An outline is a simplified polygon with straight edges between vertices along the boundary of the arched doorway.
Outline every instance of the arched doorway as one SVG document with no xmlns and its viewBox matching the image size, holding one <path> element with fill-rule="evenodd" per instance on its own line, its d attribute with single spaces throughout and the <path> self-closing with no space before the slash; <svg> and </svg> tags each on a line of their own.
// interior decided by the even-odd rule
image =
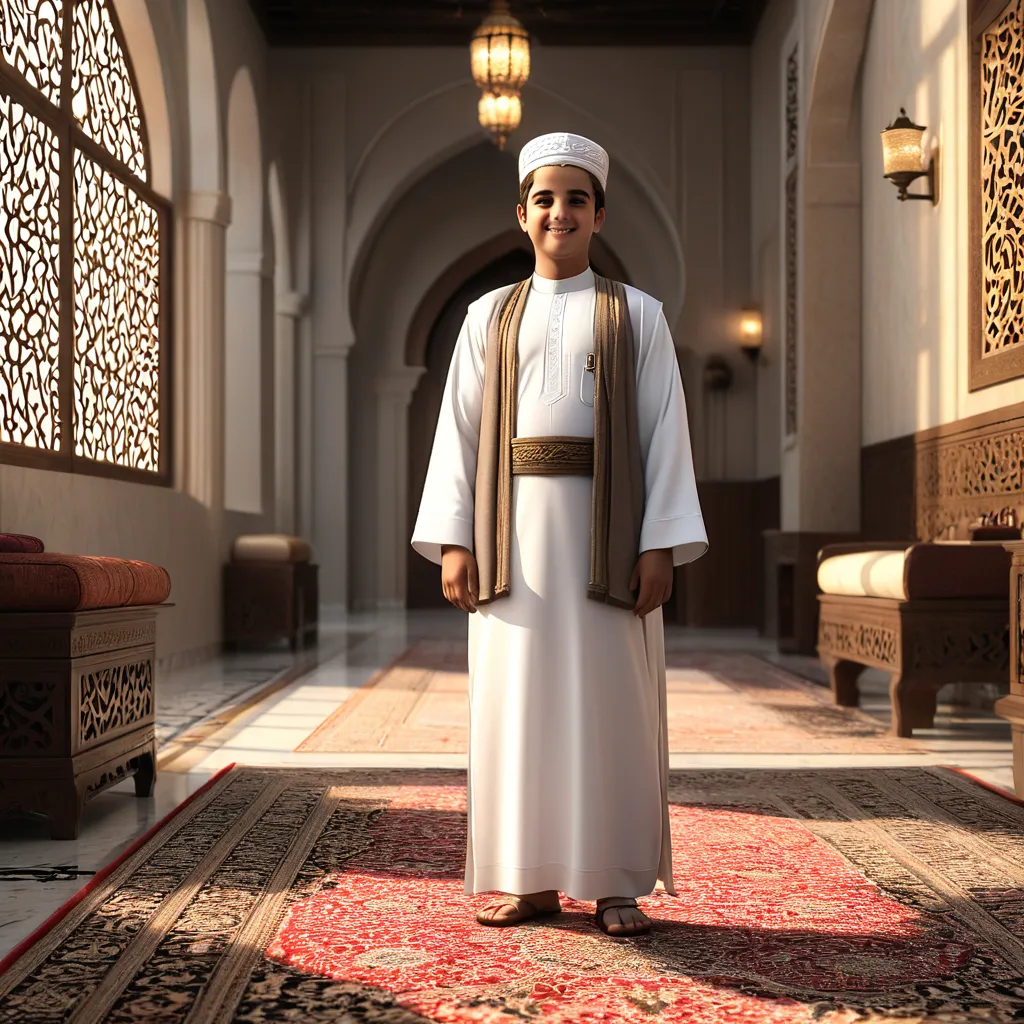
<svg viewBox="0 0 1024 1024">
<path fill-rule="evenodd" d="M 515 248 L 494 260 L 470 276 L 453 292 L 429 331 L 424 362 L 426 370 L 420 379 L 411 401 L 408 419 L 408 524 L 415 523 L 452 354 L 469 305 L 487 292 L 524 279 L 533 273 L 534 253 L 524 248 Z M 434 608 L 447 606 L 440 587 L 439 568 L 416 553 L 409 547 L 407 551 L 406 606 L 410 608 Z M 608 249 L 604 248 L 592 253 L 591 265 L 597 274 L 623 280 L 622 267 Z"/>
</svg>

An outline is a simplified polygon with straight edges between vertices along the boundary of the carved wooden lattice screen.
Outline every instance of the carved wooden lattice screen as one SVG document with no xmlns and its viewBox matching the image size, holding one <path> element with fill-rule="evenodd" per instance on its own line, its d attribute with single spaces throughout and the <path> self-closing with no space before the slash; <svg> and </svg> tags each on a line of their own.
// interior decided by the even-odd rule
<svg viewBox="0 0 1024 1024">
<path fill-rule="evenodd" d="M 795 44 L 787 55 L 785 67 L 785 131 L 783 161 L 784 199 L 783 263 L 784 271 L 784 433 L 787 438 L 795 438 L 798 426 L 798 256 L 799 74 L 798 51 Z"/>
<path fill-rule="evenodd" d="M 169 483 L 169 266 L 170 208 L 150 187 L 147 137 L 130 63 L 110 0 L 0 0 L 0 461 L 164 483 Z"/>
<path fill-rule="evenodd" d="M 1024 158 L 1024 0 L 971 0 L 969 13 L 972 38 L 970 88 L 970 270 L 971 292 L 969 307 L 970 355 L 969 388 L 973 390 L 1024 375 Z"/>
</svg>

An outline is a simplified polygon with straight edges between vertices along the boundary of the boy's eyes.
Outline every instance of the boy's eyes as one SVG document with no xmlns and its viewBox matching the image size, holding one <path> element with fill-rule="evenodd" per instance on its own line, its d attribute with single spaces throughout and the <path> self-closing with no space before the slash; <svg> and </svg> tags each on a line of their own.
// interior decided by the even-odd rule
<svg viewBox="0 0 1024 1024">
<path fill-rule="evenodd" d="M 553 200 L 548 195 L 543 197 L 540 197 L 535 200 L 535 205 L 542 206 L 550 204 Z M 570 204 L 577 205 L 586 205 L 586 198 L 575 196 L 569 200 Z"/>
</svg>

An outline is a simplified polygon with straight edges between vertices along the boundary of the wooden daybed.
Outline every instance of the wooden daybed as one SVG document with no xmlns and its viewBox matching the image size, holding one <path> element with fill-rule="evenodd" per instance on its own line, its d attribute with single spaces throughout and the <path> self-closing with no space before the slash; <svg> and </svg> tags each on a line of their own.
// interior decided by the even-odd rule
<svg viewBox="0 0 1024 1024">
<path fill-rule="evenodd" d="M 911 737 L 913 729 L 933 726 L 938 691 L 947 683 L 1006 682 L 1009 663 L 1009 588 L 1010 556 L 1000 542 L 870 543 L 826 545 L 819 554 L 819 601 L 818 654 L 828 671 L 835 703 L 852 707 L 859 703 L 858 678 L 867 666 L 889 672 L 893 733 Z"/>
</svg>

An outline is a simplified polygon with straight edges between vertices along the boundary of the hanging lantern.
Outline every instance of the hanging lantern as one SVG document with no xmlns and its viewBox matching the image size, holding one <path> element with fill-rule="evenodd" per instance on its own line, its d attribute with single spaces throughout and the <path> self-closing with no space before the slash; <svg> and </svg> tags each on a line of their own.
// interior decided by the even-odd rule
<svg viewBox="0 0 1024 1024">
<path fill-rule="evenodd" d="M 491 12 L 476 30 L 471 43 L 471 67 L 474 80 L 483 93 L 478 106 L 479 121 L 502 149 L 508 135 L 518 127 L 521 116 L 520 90 L 528 80 L 530 69 L 529 36 L 522 24 L 511 15 L 507 0 L 492 0 Z"/>
<path fill-rule="evenodd" d="M 505 138 L 519 126 L 521 118 L 521 101 L 517 94 L 484 92 L 478 104 L 478 115 L 480 124 L 489 131 L 496 141 L 500 149 L 504 150 Z"/>
</svg>

